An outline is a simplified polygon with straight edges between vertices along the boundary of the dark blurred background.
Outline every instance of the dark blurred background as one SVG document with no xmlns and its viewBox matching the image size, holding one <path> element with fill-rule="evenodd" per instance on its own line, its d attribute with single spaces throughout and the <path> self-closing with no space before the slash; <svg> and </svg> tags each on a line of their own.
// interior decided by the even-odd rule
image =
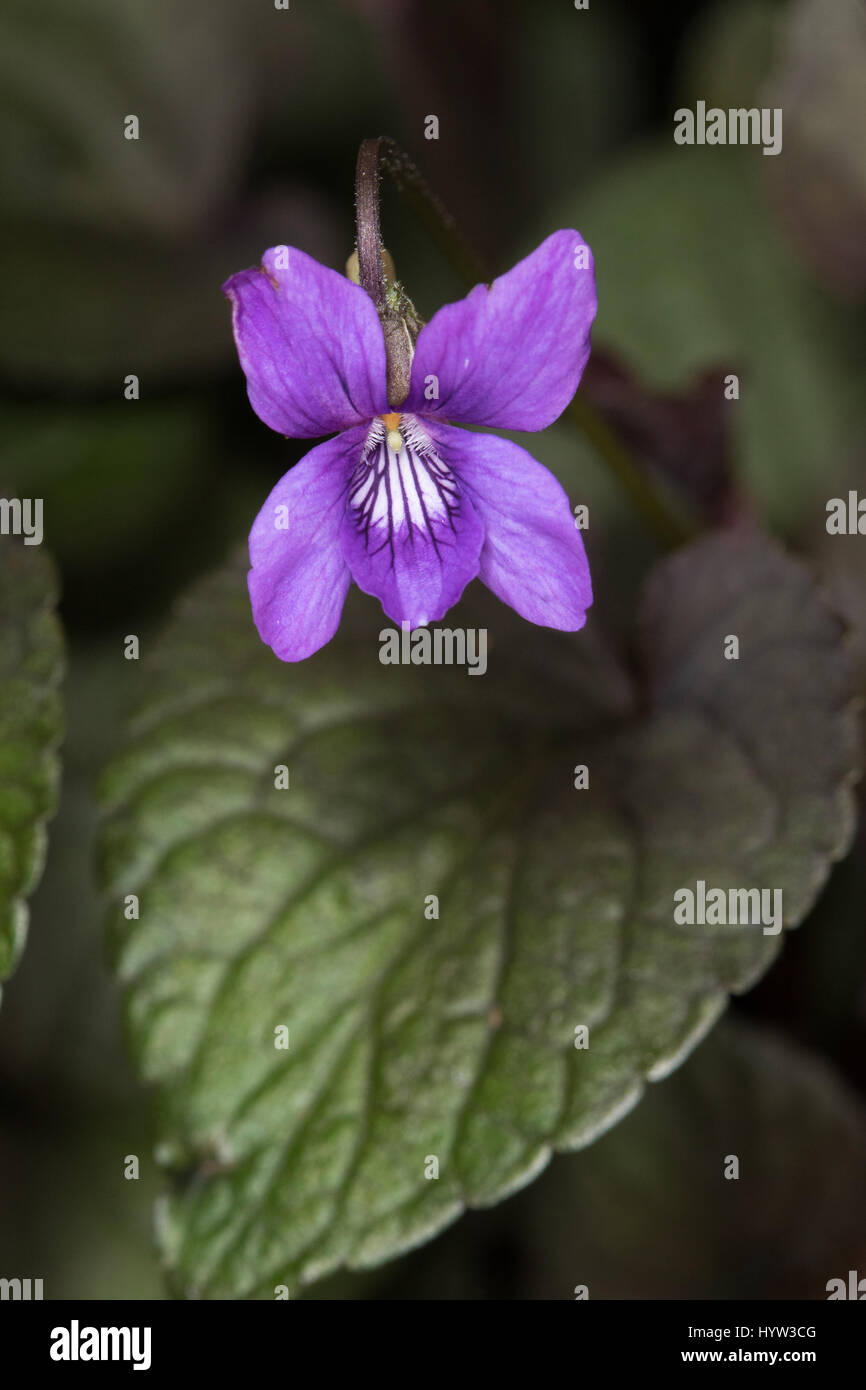
<svg viewBox="0 0 866 1390">
<path fill-rule="evenodd" d="M 295 0 L 285 12 L 266 0 L 42 0 L 7 0 L 0 24 L 0 417 L 6 494 L 45 498 L 45 538 L 62 571 L 69 663 L 65 785 L 24 959 L 0 1011 L 0 1274 L 44 1278 L 46 1298 L 163 1297 L 151 1236 L 155 1175 L 150 1097 L 134 1081 L 105 957 L 92 871 L 93 779 L 116 738 L 135 671 L 121 656 L 124 635 L 155 633 L 176 594 L 244 537 L 270 486 L 307 448 L 272 435 L 249 410 L 220 283 L 276 243 L 294 244 L 340 269 L 353 247 L 353 164 L 361 138 L 387 132 L 412 155 L 486 262 L 499 273 L 557 227 L 575 225 L 595 248 L 600 304 L 593 365 L 582 390 L 626 433 L 660 485 L 675 488 L 709 520 L 750 511 L 820 568 L 864 656 L 865 540 L 826 537 L 825 501 L 863 483 L 863 294 L 866 287 L 866 150 L 862 96 L 866 67 L 863 7 L 854 0 L 750 0 L 652 5 L 596 0 L 579 13 L 569 0 Z M 866 843 L 863 835 L 774 967 L 685 1066 L 589 1152 L 557 1159 L 533 1187 L 491 1212 L 473 1213 L 430 1245 L 371 1274 L 339 1276 L 311 1294 L 350 1298 L 570 1298 L 574 1283 L 590 1283 L 593 1297 L 823 1297 L 827 1278 L 866 1267 Z M 561 422 L 531 445 L 592 516 L 587 541 L 599 596 L 592 619 L 624 633 L 654 544 L 588 444 Z M 673 143 L 673 110 L 696 103 L 784 108 L 784 152 L 771 159 L 755 148 L 682 149 Z M 383 229 L 399 273 L 424 319 L 465 289 L 386 187 Z M 744 1180 L 719 1184 L 716 1153 L 740 1153 Z M 725 403 L 718 382 L 729 371 L 740 375 L 741 399 Z M 124 1155 L 140 1155 L 140 1181 L 123 1180 Z M 424 139 L 426 115 L 439 117 L 439 140 Z M 123 138 L 126 116 L 138 116 L 140 139 Z M 139 400 L 123 397 L 128 375 L 139 377 Z"/>
</svg>

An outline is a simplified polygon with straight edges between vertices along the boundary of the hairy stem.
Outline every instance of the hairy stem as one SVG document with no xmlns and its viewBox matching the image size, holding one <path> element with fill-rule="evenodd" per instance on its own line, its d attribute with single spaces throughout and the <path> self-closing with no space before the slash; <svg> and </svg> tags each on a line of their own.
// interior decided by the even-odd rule
<svg viewBox="0 0 866 1390">
<path fill-rule="evenodd" d="M 381 240 L 379 206 L 379 181 L 381 173 L 387 173 L 416 217 L 468 286 L 487 281 L 485 268 L 462 237 L 454 219 L 428 185 L 413 162 L 391 138 L 383 136 L 364 140 L 359 151 L 356 176 L 357 242 L 361 283 L 379 306 L 385 292 L 381 268 Z"/>
<path fill-rule="evenodd" d="M 373 299 L 382 319 L 388 353 L 389 403 L 397 405 L 407 398 L 410 363 L 402 360 L 401 335 L 386 304 L 386 290 L 383 269 L 378 186 L 383 172 L 391 177 L 406 202 L 468 288 L 492 281 L 489 272 L 463 239 L 454 220 L 420 174 L 415 165 L 393 140 L 385 136 L 363 140 L 358 154 L 356 180 L 357 243 L 360 283 Z M 656 491 L 646 473 L 602 415 L 582 396 L 577 394 L 563 415 L 579 428 L 611 470 L 663 545 L 674 546 L 696 535 L 697 528 Z"/>
<path fill-rule="evenodd" d="M 379 148 L 383 142 L 381 138 L 364 140 L 360 147 L 356 167 L 356 239 L 359 267 L 359 279 L 362 286 L 372 298 L 378 311 L 384 307 L 385 285 L 383 270 L 379 202 L 380 157 Z"/>
</svg>

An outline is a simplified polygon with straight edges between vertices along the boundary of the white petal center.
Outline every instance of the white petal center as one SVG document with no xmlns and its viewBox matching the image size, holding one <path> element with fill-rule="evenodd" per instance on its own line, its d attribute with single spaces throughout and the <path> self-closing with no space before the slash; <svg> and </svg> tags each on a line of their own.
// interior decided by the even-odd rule
<svg viewBox="0 0 866 1390">
<path fill-rule="evenodd" d="M 412 415 L 392 416 L 376 419 L 371 426 L 362 456 L 350 482 L 349 501 L 368 542 L 380 543 L 383 533 L 390 537 L 414 528 L 425 533 L 435 542 L 443 525 L 453 531 L 453 515 L 459 505 L 459 489 L 454 475 L 438 456 L 432 439 Z"/>
</svg>

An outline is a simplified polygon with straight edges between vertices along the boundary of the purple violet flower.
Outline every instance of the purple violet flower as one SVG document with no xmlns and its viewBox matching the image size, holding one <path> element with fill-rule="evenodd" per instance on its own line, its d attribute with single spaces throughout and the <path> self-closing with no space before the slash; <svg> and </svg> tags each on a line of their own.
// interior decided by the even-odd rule
<svg viewBox="0 0 866 1390">
<path fill-rule="evenodd" d="M 336 633 L 350 581 L 378 599 L 393 622 L 415 627 L 441 619 L 475 576 L 528 621 L 572 632 L 583 626 L 592 597 L 588 563 L 565 492 L 550 472 L 513 441 L 454 427 L 449 421 L 522 431 L 543 430 L 559 416 L 574 394 L 589 355 L 596 294 L 592 256 L 577 232 L 563 229 L 490 286 L 478 285 L 461 301 L 442 307 L 418 335 L 408 398 L 396 409 L 387 401 L 385 336 L 375 305 L 364 289 L 295 248 L 274 248 L 265 253 L 262 266 L 239 272 L 223 286 L 233 306 L 233 333 L 253 409 L 266 425 L 288 437 L 307 438 L 338 432 L 305 455 L 275 486 L 250 533 L 249 591 L 260 637 L 285 661 L 304 660 Z"/>
</svg>

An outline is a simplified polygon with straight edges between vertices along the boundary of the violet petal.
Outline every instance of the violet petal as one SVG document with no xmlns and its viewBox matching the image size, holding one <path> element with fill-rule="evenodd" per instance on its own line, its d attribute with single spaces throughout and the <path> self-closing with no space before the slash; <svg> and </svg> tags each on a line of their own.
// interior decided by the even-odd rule
<svg viewBox="0 0 866 1390">
<path fill-rule="evenodd" d="M 590 329 L 596 313 L 596 290 L 593 257 L 577 231 L 565 230 L 552 234 L 535 251 L 489 287 L 478 285 L 463 300 L 442 307 L 419 334 L 413 363 L 411 390 L 402 409 L 464 422 L 521 430 L 540 430 L 553 423 L 574 395 L 590 352 Z"/>
<path fill-rule="evenodd" d="M 436 445 L 443 460 L 454 469 L 485 527 L 479 574 L 483 583 L 527 620 L 540 625 L 571 631 L 583 628 L 592 597 L 589 568 L 580 532 L 576 528 L 567 496 L 554 475 L 517 444 L 495 436 L 435 424 Z"/>
<path fill-rule="evenodd" d="M 373 302 L 362 288 L 295 248 L 278 247 L 266 251 L 261 267 L 245 270 L 230 278 L 223 287 L 232 304 L 234 335 L 251 405 L 263 422 L 283 435 L 300 438 L 316 437 L 351 427 L 388 409 L 384 336 Z"/>
<path fill-rule="evenodd" d="M 367 433 L 363 425 L 314 447 L 275 486 L 256 519 L 249 537 L 251 568 L 248 581 L 254 619 L 261 638 L 284 661 L 301 661 L 327 643 L 337 630 L 351 577 L 340 549 L 339 535 L 345 509 L 347 481 Z"/>
</svg>

